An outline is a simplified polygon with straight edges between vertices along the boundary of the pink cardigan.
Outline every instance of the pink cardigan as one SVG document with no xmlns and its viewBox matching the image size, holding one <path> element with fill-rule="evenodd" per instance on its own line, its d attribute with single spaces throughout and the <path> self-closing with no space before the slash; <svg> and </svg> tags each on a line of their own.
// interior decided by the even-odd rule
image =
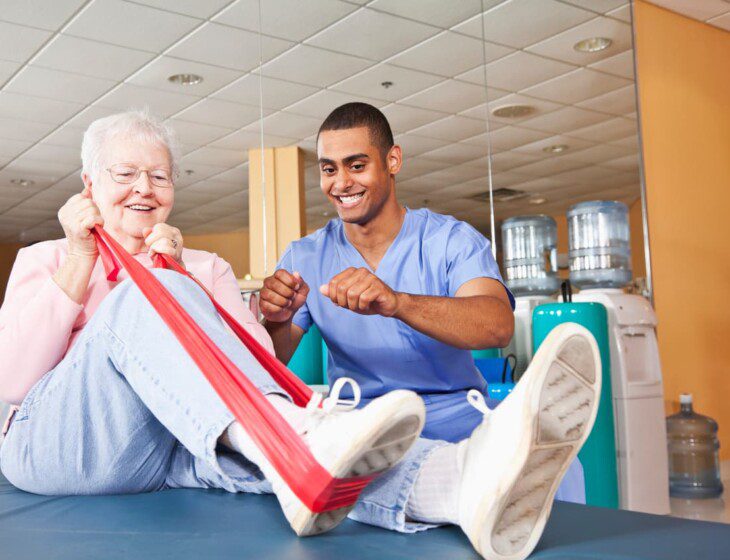
<svg viewBox="0 0 730 560">
<path fill-rule="evenodd" d="M 75 303 L 58 286 L 52 278 L 67 253 L 67 243 L 64 238 L 40 243 L 20 250 L 15 261 L 7 287 L 5 299 L 0 311 L 0 400 L 13 404 L 19 404 L 33 385 L 62 360 L 103 299 L 117 284 L 106 279 L 102 263 L 98 259 L 82 304 Z M 197 250 L 183 249 L 183 260 L 188 270 L 212 292 L 219 303 L 235 317 L 263 345 L 273 354 L 273 345 L 267 332 L 256 320 L 243 302 L 235 277 L 229 264 L 215 254 Z M 151 260 L 145 252 L 134 256 L 147 268 L 152 268 Z M 121 271 L 119 281 L 127 278 L 126 271 Z"/>
</svg>

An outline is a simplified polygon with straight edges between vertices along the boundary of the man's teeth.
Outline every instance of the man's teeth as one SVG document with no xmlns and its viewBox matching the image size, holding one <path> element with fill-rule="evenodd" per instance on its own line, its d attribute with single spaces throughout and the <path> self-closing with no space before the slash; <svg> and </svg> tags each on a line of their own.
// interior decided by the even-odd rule
<svg viewBox="0 0 730 560">
<path fill-rule="evenodd" d="M 142 211 L 152 210 L 152 207 L 143 205 L 131 205 L 127 207 L 134 210 L 144 210 Z"/>
<path fill-rule="evenodd" d="M 341 202 L 346 204 L 348 203 L 352 203 L 360 199 L 365 194 L 363 193 L 359 193 L 359 194 L 348 196 L 341 196 L 339 197 Z"/>
</svg>

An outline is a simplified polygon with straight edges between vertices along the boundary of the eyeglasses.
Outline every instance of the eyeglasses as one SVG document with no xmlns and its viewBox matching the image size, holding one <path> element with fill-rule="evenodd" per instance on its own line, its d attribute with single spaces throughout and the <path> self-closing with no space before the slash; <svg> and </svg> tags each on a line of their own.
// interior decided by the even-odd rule
<svg viewBox="0 0 730 560">
<path fill-rule="evenodd" d="M 130 164 L 116 164 L 106 169 L 110 174 L 114 181 L 121 184 L 130 184 L 135 182 L 140 176 L 142 172 L 147 173 L 148 179 L 152 185 L 162 188 L 171 188 L 174 184 L 174 177 L 172 172 L 165 169 L 142 169 Z"/>
</svg>

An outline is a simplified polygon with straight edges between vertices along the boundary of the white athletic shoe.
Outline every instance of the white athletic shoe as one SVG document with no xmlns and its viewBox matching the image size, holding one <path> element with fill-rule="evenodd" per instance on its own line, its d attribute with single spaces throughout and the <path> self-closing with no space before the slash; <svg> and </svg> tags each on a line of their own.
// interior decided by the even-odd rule
<svg viewBox="0 0 730 560">
<path fill-rule="evenodd" d="M 519 381 L 514 390 L 493 412 L 488 410 L 480 393 L 475 391 L 469 395 L 470 402 L 485 413 L 485 419 L 466 442 L 459 496 L 459 523 L 477 551 L 488 560 L 522 560 L 530 554 L 538 542 L 550 513 L 555 493 L 565 472 L 590 433 L 597 412 L 601 386 L 601 361 L 596 341 L 587 329 L 574 323 L 566 323 L 555 328 L 543 342 L 526 372 Z"/>
<path fill-rule="evenodd" d="M 320 409 L 321 395 L 315 394 L 308 406 L 307 420 L 301 434 L 316 460 L 334 477 L 341 478 L 379 474 L 394 466 L 407 452 L 420 435 L 425 421 L 425 407 L 421 398 L 414 392 L 403 390 L 392 391 L 374 400 L 362 409 L 356 409 L 360 396 L 359 386 L 350 378 L 340 378 L 333 386 L 329 396 Z M 331 530 L 343 520 L 354 505 L 321 513 L 315 513 L 302 503 L 250 439 L 246 435 L 245 455 L 259 467 L 271 484 L 284 513 L 292 528 L 300 536 L 314 535 Z M 346 382 L 353 386 L 354 399 L 350 401 L 339 400 L 339 392 Z"/>
</svg>

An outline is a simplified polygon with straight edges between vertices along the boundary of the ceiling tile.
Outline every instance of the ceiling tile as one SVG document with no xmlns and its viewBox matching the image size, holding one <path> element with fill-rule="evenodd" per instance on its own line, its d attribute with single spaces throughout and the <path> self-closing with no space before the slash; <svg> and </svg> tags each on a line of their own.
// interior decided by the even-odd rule
<svg viewBox="0 0 730 560">
<path fill-rule="evenodd" d="M 565 2 L 587 10 L 590 10 L 599 13 L 604 14 L 619 7 L 627 4 L 629 0 L 562 0 Z"/>
<path fill-rule="evenodd" d="M 522 122 L 521 126 L 545 132 L 560 134 L 597 123 L 608 118 L 607 115 L 573 107 L 567 107 Z"/>
<path fill-rule="evenodd" d="M 441 140 L 409 134 L 396 135 L 394 140 L 396 144 L 401 146 L 404 158 L 408 158 L 419 155 L 425 152 L 448 145 L 448 142 Z"/>
<path fill-rule="evenodd" d="M 388 62 L 400 66 L 448 77 L 453 77 L 479 65 L 502 57 L 510 53 L 511 49 L 490 43 L 483 43 L 479 40 L 456 33 L 446 31 L 410 49 L 391 58 Z M 486 54 L 482 51 L 485 44 Z"/>
<path fill-rule="evenodd" d="M 516 48 L 523 48 L 594 17 L 594 13 L 552 0 L 509 0 L 486 11 L 483 16 L 478 15 L 458 26 L 453 30 L 478 38 L 482 37 L 482 19 L 484 27 L 484 39 Z"/>
<path fill-rule="evenodd" d="M 577 104 L 578 107 L 609 113 L 619 116 L 631 113 L 636 110 L 636 101 L 634 85 L 630 85 L 613 91 L 584 101 Z"/>
<path fill-rule="evenodd" d="M 305 8 L 299 0 L 279 0 L 275 2 L 262 2 L 262 34 L 283 38 L 293 41 L 301 41 L 340 19 L 358 8 L 354 5 L 336 0 L 308 0 Z M 258 31 L 258 0 L 239 0 L 213 19 L 214 21 L 230 25 L 251 31 Z"/>
<path fill-rule="evenodd" d="M 492 168 L 493 172 L 501 172 L 510 170 L 542 159 L 541 156 L 532 155 L 521 153 L 514 151 L 505 151 L 492 155 Z"/>
<path fill-rule="evenodd" d="M 120 0 L 96 0 L 86 9 L 64 30 L 65 34 L 136 49 L 159 53 L 200 24 L 200 20 L 186 16 L 172 13 Z"/>
<path fill-rule="evenodd" d="M 631 49 L 619 54 L 592 64 L 588 67 L 596 70 L 624 77 L 633 80 L 634 78 L 634 69 L 633 50 Z"/>
<path fill-rule="evenodd" d="M 413 130 L 413 134 L 451 141 L 459 141 L 473 136 L 484 130 L 486 126 L 484 120 L 472 119 L 456 115 L 453 115 L 437 121 L 423 126 Z"/>
<path fill-rule="evenodd" d="M 31 57 L 51 36 L 50 32 L 0 21 L 0 51 L 4 60 L 23 63 Z"/>
<path fill-rule="evenodd" d="M 316 132 L 321 124 L 321 119 L 280 111 L 264 119 L 264 130 L 265 134 L 271 134 L 279 136 L 287 136 L 297 138 L 304 138 Z M 259 127 L 259 123 L 255 122 L 243 129 L 246 131 L 258 133 Z"/>
<path fill-rule="evenodd" d="M 208 178 L 216 175 L 226 170 L 226 167 L 215 166 L 199 163 L 190 162 L 185 157 L 180 160 L 180 168 L 184 170 L 184 171 L 178 179 L 175 185 L 183 188 L 191 184 Z M 187 172 L 192 170 L 192 173 Z"/>
<path fill-rule="evenodd" d="M 630 25 L 612 18 L 604 17 L 598 17 L 527 48 L 528 51 L 567 62 L 584 66 L 615 55 L 632 47 L 632 39 Z M 593 37 L 604 37 L 612 39 L 612 44 L 607 48 L 598 52 L 588 53 L 578 51 L 573 48 L 577 42 Z"/>
<path fill-rule="evenodd" d="M 565 132 L 569 136 L 589 140 L 595 142 L 610 142 L 630 136 L 636 137 L 637 133 L 636 122 L 627 118 L 617 117 L 603 122 L 582 128 L 575 127 L 575 128 Z"/>
<path fill-rule="evenodd" d="M 444 163 L 442 162 L 422 157 L 406 157 L 403 162 L 403 166 L 398 174 L 398 181 L 403 184 L 413 178 L 421 176 L 444 168 Z M 408 188 L 404 186 L 403 188 Z"/>
<path fill-rule="evenodd" d="M 28 149 L 33 143 L 29 141 L 13 140 L 3 139 L 0 142 L 0 156 L 6 160 L 11 159 Z"/>
<path fill-rule="evenodd" d="M 526 89 L 522 93 L 535 97 L 541 98 L 564 104 L 574 104 L 630 84 L 630 80 L 584 68 L 581 68 Z"/>
<path fill-rule="evenodd" d="M 721 0 L 704 0 L 700 2 L 683 0 L 651 0 L 652 3 L 686 16 L 703 21 L 724 13 L 728 11 L 727 1 Z"/>
<path fill-rule="evenodd" d="M 412 107 L 396 104 L 392 104 L 381 109 L 388 120 L 395 135 L 396 134 L 406 132 L 428 123 L 430 123 L 446 116 L 444 113 Z"/>
<path fill-rule="evenodd" d="M 485 156 L 485 150 L 480 146 L 456 142 L 440 148 L 421 154 L 425 157 L 444 162 L 453 165 L 459 165 L 479 158 Z"/>
<path fill-rule="evenodd" d="M 248 71 L 259 66 L 259 38 L 258 34 L 248 31 L 208 22 L 192 33 L 168 51 L 167 55 L 188 60 L 226 67 L 242 71 Z M 261 41 L 263 50 L 263 57 L 264 63 L 288 49 L 294 43 L 271 37 L 263 36 Z"/>
<path fill-rule="evenodd" d="M 175 115 L 175 119 L 206 124 L 210 124 L 230 128 L 240 128 L 260 119 L 260 110 L 258 106 L 240 104 L 213 98 L 206 98 L 183 110 Z M 265 115 L 270 113 L 270 110 L 264 110 Z"/>
<path fill-rule="evenodd" d="M 117 110 L 109 108 L 92 105 L 82 110 L 66 122 L 65 125 L 74 128 L 84 130 L 95 120 L 114 114 Z"/>
<path fill-rule="evenodd" d="M 485 87 L 451 79 L 443 81 L 436 85 L 401 100 L 402 104 L 421 108 L 454 113 L 460 112 L 485 102 Z M 490 99 L 502 97 L 508 92 L 494 88 L 488 88 Z"/>
<path fill-rule="evenodd" d="M 171 12 L 182 14 L 199 18 L 207 18 L 213 15 L 232 0 L 205 0 L 205 3 L 198 0 L 134 0 L 138 4 L 143 4 Z"/>
<path fill-rule="evenodd" d="M 223 182 L 239 186 L 240 187 L 244 187 L 248 185 L 248 165 L 247 163 L 232 169 L 230 169 L 213 177 L 211 180 L 217 182 Z"/>
<path fill-rule="evenodd" d="M 397 101 L 407 96 L 425 89 L 443 80 L 443 78 L 434 75 L 387 64 L 378 64 L 360 73 L 332 86 L 332 89 L 354 94 L 390 101 Z M 383 84 L 388 82 L 392 84 L 385 87 Z"/>
<path fill-rule="evenodd" d="M 5 91 L 0 91 L 0 117 L 20 119 L 51 124 L 60 124 L 67 119 L 81 110 L 84 106 L 78 103 L 74 103 L 13 93 Z"/>
<path fill-rule="evenodd" d="M 617 8 L 606 13 L 607 16 L 615 18 L 630 24 L 632 22 L 631 5 L 630 3 L 626 3 L 624 6 Z"/>
<path fill-rule="evenodd" d="M 489 136 L 489 142 L 494 152 L 513 149 L 517 147 L 549 137 L 549 135 L 543 132 L 521 128 L 516 126 L 508 126 L 491 132 Z M 487 133 L 483 133 L 464 139 L 465 143 L 487 146 Z"/>
<path fill-rule="evenodd" d="M 55 0 L 51 2 L 44 0 L 4 0 L 2 4 L 2 17 L 4 21 L 55 31 L 66 21 L 84 4 L 86 0 Z"/>
<path fill-rule="evenodd" d="M 585 167 L 585 163 L 573 160 L 563 157 L 555 157 L 551 158 L 547 158 L 511 169 L 516 173 L 526 175 L 531 177 L 540 178 L 575 169 Z"/>
<path fill-rule="evenodd" d="M 7 79 L 15 73 L 21 66 L 21 63 L 15 62 L 0 60 L 0 88 L 2 88 Z"/>
<path fill-rule="evenodd" d="M 176 119 L 172 119 L 167 121 L 174 129 L 178 135 L 180 142 L 189 146 L 201 146 L 207 144 L 228 134 L 231 132 L 231 128 L 199 123 L 188 122 Z"/>
<path fill-rule="evenodd" d="M 306 45 L 298 45 L 264 66 L 263 71 L 264 76 L 269 76 L 280 79 L 285 79 L 300 83 L 321 87 L 325 87 L 349 77 L 371 65 L 370 61 L 339 53 L 325 50 Z"/>
<path fill-rule="evenodd" d="M 58 100 L 87 104 L 96 99 L 103 93 L 111 89 L 116 82 L 111 80 L 68 73 L 29 65 L 23 68 L 3 90 L 38 97 L 45 97 Z"/>
<path fill-rule="evenodd" d="M 548 113 L 562 107 L 560 104 L 545 100 L 518 94 L 511 94 L 499 98 L 489 103 L 489 115 L 490 123 L 508 124 L 515 124 L 536 116 Z M 509 106 L 510 105 L 527 105 L 534 108 L 534 112 L 521 117 L 510 117 L 510 118 L 495 116 L 492 112 L 501 107 Z M 475 118 L 484 119 L 486 114 L 484 104 L 479 105 L 461 113 L 464 116 Z"/>
<path fill-rule="evenodd" d="M 209 147 L 203 147 L 185 155 L 184 159 L 186 163 L 202 164 L 226 168 L 234 167 L 243 163 L 248 159 L 248 152 L 241 150 L 232 150 Z"/>
<path fill-rule="evenodd" d="M 613 168 L 623 171 L 630 171 L 638 169 L 640 165 L 639 154 L 635 153 L 610 160 L 602 162 L 601 166 Z"/>
<path fill-rule="evenodd" d="M 262 83 L 263 97 L 263 106 L 268 109 L 281 109 L 317 91 L 315 87 L 293 83 L 264 76 Z M 259 106 L 260 101 L 259 80 L 259 74 L 253 73 L 242 77 L 214 94 L 212 97 L 250 105 Z"/>
<path fill-rule="evenodd" d="M 67 164 L 71 164 L 77 168 L 81 166 L 80 144 L 75 148 L 52 145 L 44 142 L 35 145 L 26 152 L 22 157 L 34 160 L 42 160 Z"/>
<path fill-rule="evenodd" d="M 730 11 L 725 14 L 708 20 L 708 23 L 719 28 L 730 31 Z"/>
<path fill-rule="evenodd" d="M 214 197 L 223 197 L 238 192 L 243 192 L 247 186 L 247 181 L 241 184 L 234 184 L 222 181 L 217 181 L 213 179 L 209 179 L 192 185 L 186 188 L 186 191 L 198 191 L 210 194 Z"/>
<path fill-rule="evenodd" d="M 358 10 L 336 22 L 305 42 L 308 44 L 373 60 L 380 61 L 420 42 L 439 32 L 438 28 L 365 8 Z"/>
<path fill-rule="evenodd" d="M 18 120 L 14 118 L 6 118 L 0 117 L 0 139 L 16 140 L 32 142 L 36 142 L 49 133 L 54 128 L 54 124 L 40 123 Z"/>
<path fill-rule="evenodd" d="M 600 144 L 593 147 L 571 153 L 567 156 L 575 160 L 595 165 L 604 165 L 605 162 L 611 161 L 631 154 L 631 150 L 623 147 L 606 144 Z M 638 153 L 633 155 L 638 157 Z"/>
<path fill-rule="evenodd" d="M 246 150 L 253 148 L 259 148 L 261 143 L 260 132 L 259 134 L 258 123 L 255 127 L 251 124 L 249 130 L 238 130 L 212 143 L 211 147 L 218 147 L 227 149 Z M 276 147 L 292 145 L 296 143 L 296 139 L 291 137 L 284 137 L 275 135 L 269 132 L 264 128 L 264 145 L 267 147 Z"/>
<path fill-rule="evenodd" d="M 515 148 L 516 152 L 538 157 L 561 158 L 576 151 L 581 150 L 595 146 L 593 142 L 572 137 L 557 135 L 559 136 L 551 136 L 534 141 Z M 553 145 L 568 145 L 568 151 L 560 154 L 547 154 L 542 150 Z"/>
<path fill-rule="evenodd" d="M 461 0 L 457 2 L 445 2 L 441 0 L 376 0 L 368 4 L 369 8 L 389 13 L 443 28 L 448 28 L 463 21 L 480 12 L 482 3 L 478 0 Z M 503 0 L 484 0 L 484 10 L 502 1 Z"/>
<path fill-rule="evenodd" d="M 203 97 L 224 86 L 241 76 L 241 72 L 233 70 L 167 56 L 163 56 L 156 59 L 125 81 L 137 85 L 182 94 Z M 168 80 L 169 76 L 182 73 L 190 73 L 199 75 L 203 77 L 203 81 L 197 84 L 184 86 L 173 83 Z"/>
<path fill-rule="evenodd" d="M 517 51 L 487 65 L 487 82 L 489 86 L 511 91 L 518 91 L 546 80 L 566 73 L 573 70 L 576 66 L 534 55 L 523 51 Z M 479 84 L 484 84 L 483 66 L 480 66 L 458 76 L 457 79 Z"/>
<path fill-rule="evenodd" d="M 381 107 L 387 104 L 387 102 L 331 90 L 320 90 L 320 91 L 286 108 L 286 112 L 316 118 L 321 122 L 326 117 L 336 108 L 346 103 L 355 102 L 360 102 L 367 103 L 376 107 Z"/>
<path fill-rule="evenodd" d="M 72 163 L 55 160 L 41 160 L 31 159 L 24 154 L 3 168 L 22 177 L 42 177 L 57 181 L 71 173 L 79 167 L 80 161 L 78 160 Z"/>
<path fill-rule="evenodd" d="M 37 66 L 90 76 L 111 79 L 121 80 L 153 58 L 153 54 L 141 51 L 64 35 L 57 35 L 32 62 Z"/>
<path fill-rule="evenodd" d="M 122 83 L 94 103 L 96 106 L 123 111 L 133 108 L 147 107 L 157 116 L 166 118 L 174 114 L 198 101 L 198 97 L 143 87 L 129 83 Z"/>
</svg>

